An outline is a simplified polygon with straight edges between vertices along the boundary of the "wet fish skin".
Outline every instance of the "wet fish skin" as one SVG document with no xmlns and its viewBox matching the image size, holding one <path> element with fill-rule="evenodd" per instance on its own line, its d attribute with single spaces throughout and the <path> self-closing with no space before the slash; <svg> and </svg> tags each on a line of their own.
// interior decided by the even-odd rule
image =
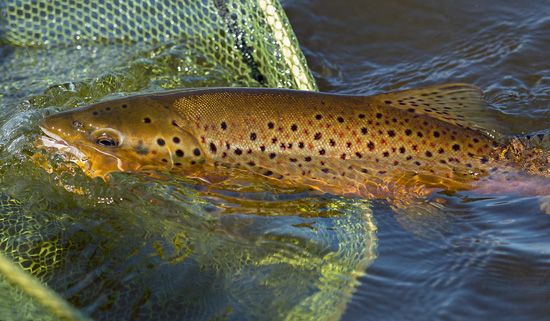
<svg viewBox="0 0 550 321">
<path fill-rule="evenodd" d="M 206 165 L 233 167 L 339 194 L 381 197 L 388 186 L 422 186 L 455 190 L 473 189 L 472 183 L 498 168 L 492 157 L 498 144 L 482 132 L 472 129 L 477 124 L 467 116 L 479 114 L 485 104 L 480 88 L 467 84 L 452 84 L 371 96 L 354 96 L 275 89 L 223 88 L 173 91 L 135 96 L 93 104 L 46 117 L 39 123 L 42 130 L 50 136 L 62 140 L 84 152 L 91 159 L 93 176 L 103 176 L 112 171 L 168 170 L 191 174 Z"/>
</svg>

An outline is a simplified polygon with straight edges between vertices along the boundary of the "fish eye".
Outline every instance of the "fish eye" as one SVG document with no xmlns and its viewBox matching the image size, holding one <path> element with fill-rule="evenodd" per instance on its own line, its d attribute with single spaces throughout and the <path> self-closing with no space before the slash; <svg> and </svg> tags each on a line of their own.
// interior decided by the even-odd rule
<svg viewBox="0 0 550 321">
<path fill-rule="evenodd" d="M 91 136 L 92 140 L 98 145 L 105 147 L 115 147 L 119 145 L 120 143 L 120 135 L 115 130 L 108 128 L 102 128 L 104 129 L 99 129 L 94 131 Z"/>
<path fill-rule="evenodd" d="M 115 146 L 117 145 L 116 141 L 112 138 L 106 135 L 103 135 L 96 139 L 96 144 L 101 145 L 106 147 L 110 147 Z"/>
</svg>

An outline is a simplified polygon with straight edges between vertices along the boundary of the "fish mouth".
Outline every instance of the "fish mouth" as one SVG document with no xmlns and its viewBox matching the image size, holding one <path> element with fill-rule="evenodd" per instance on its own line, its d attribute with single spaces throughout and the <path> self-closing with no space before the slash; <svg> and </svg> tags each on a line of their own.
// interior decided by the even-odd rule
<svg viewBox="0 0 550 321">
<path fill-rule="evenodd" d="M 49 152 L 61 155 L 65 160 L 85 163 L 88 159 L 85 153 L 76 147 L 67 143 L 67 142 L 57 135 L 49 131 L 45 127 L 40 126 L 41 130 L 48 136 L 39 136 L 36 143 L 36 147 L 41 148 L 45 148 Z"/>
</svg>

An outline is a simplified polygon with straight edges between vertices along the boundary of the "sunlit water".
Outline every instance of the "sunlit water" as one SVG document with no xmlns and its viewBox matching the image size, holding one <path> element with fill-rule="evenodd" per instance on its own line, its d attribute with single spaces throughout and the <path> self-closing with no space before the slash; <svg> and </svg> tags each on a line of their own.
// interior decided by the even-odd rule
<svg viewBox="0 0 550 321">
<path fill-rule="evenodd" d="M 30 233 L 68 250 L 50 270 L 41 271 L 49 285 L 82 310 L 97 319 L 212 318 L 280 320 L 298 301 L 309 307 L 349 301 L 342 320 L 545 320 L 550 318 L 550 218 L 540 207 L 541 199 L 534 197 L 475 195 L 472 191 L 439 196 L 446 201 L 442 212 L 420 217 L 398 217 L 384 201 L 371 202 L 311 193 L 301 189 L 243 177 L 209 188 L 199 181 L 180 177 L 164 182 L 127 173 L 116 174 L 111 184 L 79 174 L 49 174 L 29 158 L 35 151 L 30 145 L 39 133 L 37 122 L 42 116 L 118 92 L 175 88 L 184 84 L 240 85 L 231 81 L 231 75 L 204 73 L 199 69 L 171 76 L 147 71 L 166 62 L 152 54 L 160 50 L 128 48 L 122 45 L 99 49 L 92 45 L 81 48 L 47 52 L 1 47 L 1 89 L 1 193 L 23 200 L 23 209 L 39 222 Z M 367 94 L 453 82 L 471 82 L 484 89 L 490 106 L 506 113 L 512 130 L 520 134 L 548 128 L 550 116 L 550 3 L 543 1 L 326 1 L 296 0 L 282 2 L 322 92 Z M 166 64 L 193 65 L 192 58 L 178 57 Z M 125 81 L 122 75 L 146 74 L 142 82 Z M 49 157 L 55 169 L 63 166 L 55 156 Z M 306 310 L 291 312 L 306 319 Z M 15 245 L 26 238 L 11 238 Z M 13 233 L 4 225 L 4 236 Z"/>
</svg>

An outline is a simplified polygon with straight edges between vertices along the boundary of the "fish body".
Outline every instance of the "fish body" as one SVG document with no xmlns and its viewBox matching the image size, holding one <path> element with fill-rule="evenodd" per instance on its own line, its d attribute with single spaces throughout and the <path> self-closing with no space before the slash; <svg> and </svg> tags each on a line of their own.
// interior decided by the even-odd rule
<svg viewBox="0 0 550 321">
<path fill-rule="evenodd" d="M 191 175 L 205 166 L 222 166 L 235 168 L 339 194 L 381 197 L 388 186 L 422 186 L 452 190 L 474 189 L 473 184 L 497 169 L 494 157 L 498 145 L 494 139 L 476 129 L 475 116 L 484 102 L 481 90 L 473 85 L 452 84 L 436 87 L 410 90 L 372 96 L 354 96 L 276 89 L 223 88 L 173 91 L 140 95 L 93 104 L 46 117 L 40 123 L 42 131 L 77 148 L 90 158 L 92 176 L 103 176 L 112 171 L 141 171 L 166 169 Z M 470 119 L 461 113 L 474 115 Z"/>
</svg>

